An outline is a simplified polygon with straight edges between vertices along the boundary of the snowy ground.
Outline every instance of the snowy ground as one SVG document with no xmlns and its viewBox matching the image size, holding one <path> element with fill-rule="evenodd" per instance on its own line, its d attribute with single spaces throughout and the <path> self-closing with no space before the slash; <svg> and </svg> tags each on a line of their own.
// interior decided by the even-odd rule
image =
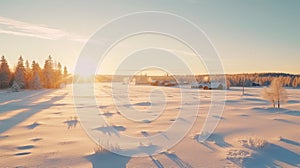
<svg viewBox="0 0 300 168">
<path fill-rule="evenodd" d="M 198 142 L 197 139 L 210 105 L 211 91 L 184 88 L 184 92 L 190 95 L 187 101 L 191 103 L 200 101 L 199 113 L 196 117 L 196 122 L 183 140 L 167 151 L 154 156 L 138 157 L 124 157 L 105 151 L 95 154 L 94 150 L 97 146 L 88 136 L 82 128 L 75 112 L 74 106 L 72 86 L 63 89 L 55 90 L 40 90 L 36 91 L 26 90 L 19 92 L 11 92 L 7 90 L 0 90 L 0 167 L 105 167 L 194 167 L 300 167 L 300 89 L 288 89 L 289 101 L 279 110 L 269 109 L 270 104 L 260 97 L 261 88 L 246 88 L 245 95 L 241 97 L 241 88 L 231 88 L 227 93 L 226 105 L 219 124 L 213 134 L 204 142 Z M 113 134 L 124 134 L 139 137 L 147 137 L 166 130 L 175 121 L 180 105 L 180 93 L 178 88 L 159 87 L 165 95 L 167 103 L 164 108 L 164 113 L 159 115 L 153 122 L 146 120 L 138 124 L 120 117 L 122 114 L 113 106 L 109 91 L 110 86 L 106 84 L 96 85 L 96 99 L 102 104 L 98 106 L 100 115 L 104 115 L 110 123 L 120 131 Z M 140 110 L 147 110 L 151 104 L 148 93 L 155 86 L 131 86 L 131 93 L 129 97 L 133 107 Z M 82 103 L 79 108 L 89 110 L 90 106 Z M 105 127 L 101 127 L 101 131 L 107 134 Z M 200 98 L 196 96 L 198 91 Z"/>
</svg>

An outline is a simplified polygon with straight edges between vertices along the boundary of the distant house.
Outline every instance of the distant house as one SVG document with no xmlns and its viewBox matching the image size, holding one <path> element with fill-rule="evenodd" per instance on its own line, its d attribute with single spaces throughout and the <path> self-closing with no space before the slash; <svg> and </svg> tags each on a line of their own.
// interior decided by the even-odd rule
<svg viewBox="0 0 300 168">
<path fill-rule="evenodd" d="M 214 82 L 202 83 L 195 82 L 191 84 L 191 88 L 203 88 L 203 90 L 223 90 L 225 89 L 225 85 L 221 83 L 217 82 Z"/>
<path fill-rule="evenodd" d="M 210 82 L 210 86 L 209 89 L 220 90 L 221 90 L 225 89 L 224 85 L 218 82 L 212 82 L 211 84 Z"/>
<path fill-rule="evenodd" d="M 204 90 L 208 90 L 210 86 L 209 87 L 209 83 L 204 83 L 194 82 L 191 84 L 191 88 L 203 88 Z"/>
<path fill-rule="evenodd" d="M 149 83 L 153 86 L 158 86 L 159 85 L 159 81 L 157 80 L 153 80 Z"/>
<path fill-rule="evenodd" d="M 164 81 L 164 86 L 176 86 L 177 84 L 177 82 L 175 81 Z"/>
</svg>

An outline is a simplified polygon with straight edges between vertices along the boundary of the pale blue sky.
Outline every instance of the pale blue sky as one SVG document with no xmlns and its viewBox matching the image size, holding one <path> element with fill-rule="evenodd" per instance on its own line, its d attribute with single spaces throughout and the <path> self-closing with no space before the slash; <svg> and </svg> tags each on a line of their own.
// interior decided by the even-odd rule
<svg viewBox="0 0 300 168">
<path fill-rule="evenodd" d="M 84 45 L 84 40 L 91 36 L 97 29 L 110 20 L 132 12 L 147 11 L 159 11 L 170 12 L 182 16 L 196 24 L 204 30 L 216 48 L 223 63 L 225 73 L 260 72 L 277 72 L 300 73 L 300 1 L 296 0 L 289 0 L 285 1 L 277 0 L 267 0 L 263 1 L 257 0 L 248 1 L 232 0 L 205 1 L 189 0 L 183 1 L 175 0 L 145 1 L 139 0 L 102 1 L 54 0 L 50 1 L 32 0 L 2 0 L 0 3 L 0 54 L 5 55 L 11 65 L 16 63 L 18 56 L 22 55 L 31 61 L 34 59 L 43 64 L 46 57 L 51 54 L 55 60 L 59 60 L 63 65 L 67 65 L 72 70 L 79 54 Z M 145 56 L 145 60 L 150 59 L 150 56 Z"/>
</svg>

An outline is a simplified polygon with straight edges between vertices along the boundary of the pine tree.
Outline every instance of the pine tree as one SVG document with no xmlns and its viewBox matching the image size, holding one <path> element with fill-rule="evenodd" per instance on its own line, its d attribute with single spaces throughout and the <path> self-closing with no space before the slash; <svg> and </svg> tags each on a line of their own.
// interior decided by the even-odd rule
<svg viewBox="0 0 300 168">
<path fill-rule="evenodd" d="M 32 71 L 30 67 L 29 62 L 27 59 L 25 62 L 25 76 L 26 88 L 29 88 L 30 82 L 33 76 L 32 75 Z"/>
<path fill-rule="evenodd" d="M 15 73 L 15 80 L 20 88 L 25 88 L 26 83 L 25 78 L 25 68 L 23 64 L 23 60 L 22 56 L 20 56 L 18 62 Z"/>
<path fill-rule="evenodd" d="M 58 62 L 58 64 L 57 69 L 60 75 L 62 75 L 62 66 L 60 62 Z"/>
<path fill-rule="evenodd" d="M 41 89 L 42 87 L 39 74 L 37 73 L 39 72 L 34 72 L 32 80 L 32 88 L 35 89 Z"/>
<path fill-rule="evenodd" d="M 54 78 L 53 63 L 51 56 L 49 56 L 47 60 L 45 62 L 43 72 L 43 79 L 44 87 L 47 88 L 53 88 L 54 86 Z"/>
<path fill-rule="evenodd" d="M 39 65 L 39 64 L 34 61 L 33 60 L 32 67 L 32 75 L 33 73 L 32 77 L 33 76 L 30 82 L 30 85 L 32 89 L 41 89 L 42 87 L 40 76 L 40 70 L 41 72 Z"/>
<path fill-rule="evenodd" d="M 59 88 L 62 82 L 62 67 L 59 61 L 56 66 L 55 73 L 55 88 Z"/>
<path fill-rule="evenodd" d="M 14 81 L 11 88 L 13 92 L 19 92 L 20 88 L 20 87 L 16 81 Z"/>
<path fill-rule="evenodd" d="M 0 74 L 0 88 L 8 88 L 9 86 L 11 75 L 11 73 L 7 62 L 4 56 L 2 56 L 1 59 Z"/>
<path fill-rule="evenodd" d="M 67 84 L 67 79 L 68 81 L 67 77 L 68 79 L 68 73 L 67 68 L 68 67 L 64 66 L 63 79 L 65 84 Z"/>
</svg>

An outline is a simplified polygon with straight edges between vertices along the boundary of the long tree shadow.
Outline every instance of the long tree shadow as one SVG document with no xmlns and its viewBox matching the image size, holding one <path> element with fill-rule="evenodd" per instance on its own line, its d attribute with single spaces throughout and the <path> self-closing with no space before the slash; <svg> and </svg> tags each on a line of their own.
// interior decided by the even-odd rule
<svg viewBox="0 0 300 168">
<path fill-rule="evenodd" d="M 271 113 L 278 114 L 276 113 L 281 114 L 285 114 L 293 116 L 300 116 L 300 111 L 296 110 L 293 110 L 282 108 L 277 109 L 279 108 L 252 108 L 252 110 L 258 111 L 260 112 Z"/>
<path fill-rule="evenodd" d="M 28 107 L 28 105 L 42 97 L 47 94 L 54 91 L 55 90 L 42 90 L 37 92 L 35 91 L 24 91 L 24 92 L 28 92 L 24 95 L 23 96 L 23 92 L 14 92 L 8 94 L 14 94 L 12 95 L 6 96 L 5 97 L 7 98 L 3 99 L 1 97 L 1 101 L 3 102 L 0 106 L 1 106 L 0 110 L 0 114 L 5 113 L 23 108 Z"/>
<path fill-rule="evenodd" d="M 169 153 L 165 152 L 162 154 L 164 154 L 178 165 L 179 168 L 192 168 L 192 166 L 188 163 L 184 161 L 180 158 L 174 153 Z"/>
<path fill-rule="evenodd" d="M 290 124 L 299 125 L 300 125 L 300 123 L 299 123 L 292 121 L 284 119 L 278 118 L 277 118 L 273 119 L 273 120 L 286 123 Z"/>
<path fill-rule="evenodd" d="M 243 166 L 247 168 L 247 167 L 252 168 L 250 167 L 272 168 L 279 167 L 281 166 L 277 163 L 284 163 L 290 166 L 291 167 L 300 167 L 300 156 L 299 154 L 274 144 L 270 144 L 265 147 L 265 148 L 259 150 L 258 149 L 256 154 L 252 155 L 252 157 L 250 158 L 245 158 Z"/>
<path fill-rule="evenodd" d="M 68 129 L 75 128 L 76 128 L 76 126 L 79 121 L 78 122 L 77 117 L 72 118 L 71 116 L 71 118 L 64 122 L 65 123 L 68 125 Z"/>
<path fill-rule="evenodd" d="M 28 99 L 36 96 L 45 92 L 47 92 L 50 90 L 39 90 L 38 92 L 34 91 L 34 92 L 30 90 L 25 90 L 21 92 L 11 92 L 13 91 L 0 92 L 0 94 L 2 94 L 6 96 L 2 96 L 0 100 L 1 100 L 0 106 L 1 105 L 3 105 L 24 100 L 24 99 Z"/>
<path fill-rule="evenodd" d="M 280 141 L 293 145 L 298 146 L 300 147 L 300 143 L 289 139 L 283 138 L 281 138 Z"/>
<path fill-rule="evenodd" d="M 17 125 L 28 118 L 37 113 L 43 110 L 43 109 L 47 109 L 54 105 L 53 104 L 53 103 L 62 99 L 68 94 L 66 92 L 65 94 L 58 96 L 52 97 L 50 100 L 43 102 L 30 106 L 26 106 L 27 101 L 23 103 L 23 107 L 17 107 L 19 108 L 23 108 L 25 107 L 29 110 L 25 110 L 25 111 L 14 116 L 8 119 L 2 120 L 0 122 L 0 134 L 8 130 Z M 38 99 L 41 97 L 36 97 L 34 98 Z M 35 100 L 30 100 L 33 101 Z"/>
<path fill-rule="evenodd" d="M 164 168 L 164 167 L 159 160 L 158 160 L 152 156 L 149 156 L 151 160 L 157 167 L 158 168 Z"/>
<path fill-rule="evenodd" d="M 205 141 L 209 142 L 213 142 L 218 146 L 223 148 L 226 147 L 231 147 L 232 145 L 228 143 L 224 140 L 224 136 L 222 134 L 214 133 L 210 135 Z M 199 143 L 203 144 L 205 144 L 198 141 L 200 135 L 196 135 L 195 138 Z"/>
</svg>

